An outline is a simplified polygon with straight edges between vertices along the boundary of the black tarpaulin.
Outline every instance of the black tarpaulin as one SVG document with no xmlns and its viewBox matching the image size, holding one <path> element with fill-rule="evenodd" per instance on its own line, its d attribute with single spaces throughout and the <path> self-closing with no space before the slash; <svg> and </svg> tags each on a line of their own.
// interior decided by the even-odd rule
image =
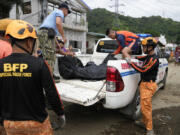
<svg viewBox="0 0 180 135">
<path fill-rule="evenodd" d="M 116 58 L 114 58 L 114 55 L 109 54 L 100 65 L 96 65 L 95 63 L 91 61 L 86 64 L 84 67 L 82 63 L 77 57 L 66 56 L 58 58 L 59 72 L 61 76 L 65 79 L 76 79 L 93 80 L 101 80 L 106 78 L 106 74 L 107 64 L 108 60 L 116 60 Z"/>
</svg>

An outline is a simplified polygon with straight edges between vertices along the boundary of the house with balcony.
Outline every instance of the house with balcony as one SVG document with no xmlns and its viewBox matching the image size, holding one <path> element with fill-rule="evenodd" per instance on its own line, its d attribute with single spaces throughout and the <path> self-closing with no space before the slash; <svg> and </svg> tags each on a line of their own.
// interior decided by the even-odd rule
<svg viewBox="0 0 180 135">
<path fill-rule="evenodd" d="M 67 42 L 65 46 L 67 47 L 71 45 L 75 48 L 79 48 L 84 53 L 86 53 L 86 34 L 88 31 L 88 24 L 86 18 L 86 13 L 90 11 L 91 10 L 87 4 L 82 0 L 66 0 L 67 1 L 72 12 L 72 13 L 67 16 L 64 21 L 63 24 L 65 35 L 67 39 Z M 55 9 L 57 9 L 59 4 L 66 1 L 64 0 L 23 0 L 23 4 L 21 6 L 15 5 L 13 7 L 11 11 L 10 12 L 10 18 L 15 19 L 19 19 L 27 21 L 35 26 L 37 30 L 42 23 L 45 17 L 49 14 Z"/>
</svg>

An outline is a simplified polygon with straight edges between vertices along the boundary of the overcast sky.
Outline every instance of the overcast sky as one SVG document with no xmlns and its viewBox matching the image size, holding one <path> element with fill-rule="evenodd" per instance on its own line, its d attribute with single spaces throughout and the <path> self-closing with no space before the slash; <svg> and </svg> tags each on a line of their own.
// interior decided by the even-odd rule
<svg viewBox="0 0 180 135">
<path fill-rule="evenodd" d="M 130 16 L 135 17 L 150 16 L 155 15 L 159 15 L 166 18 L 171 18 L 176 21 L 179 21 L 180 23 L 180 0 L 119 0 L 119 13 L 121 14 Z M 93 9 L 96 8 L 105 8 L 109 10 L 114 12 L 115 10 L 115 6 L 114 8 L 115 2 L 115 0 L 84 0 L 88 5 L 89 7 Z"/>
</svg>

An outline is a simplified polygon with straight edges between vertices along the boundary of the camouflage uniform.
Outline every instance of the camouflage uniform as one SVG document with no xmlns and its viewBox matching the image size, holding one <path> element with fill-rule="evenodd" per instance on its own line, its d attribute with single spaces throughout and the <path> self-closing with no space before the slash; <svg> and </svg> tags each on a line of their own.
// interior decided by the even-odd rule
<svg viewBox="0 0 180 135">
<path fill-rule="evenodd" d="M 51 71 L 53 74 L 55 61 L 56 56 L 55 53 L 56 55 L 55 48 L 55 38 L 49 38 L 48 35 L 48 30 L 44 29 L 40 29 L 38 33 L 39 43 L 39 48 L 41 49 L 42 53 L 43 59 L 46 60 L 51 68 Z"/>
</svg>

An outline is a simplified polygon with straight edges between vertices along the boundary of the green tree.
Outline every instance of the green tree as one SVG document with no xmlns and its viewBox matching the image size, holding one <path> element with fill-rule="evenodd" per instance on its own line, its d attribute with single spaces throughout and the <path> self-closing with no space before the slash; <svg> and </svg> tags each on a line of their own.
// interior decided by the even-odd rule
<svg viewBox="0 0 180 135">
<path fill-rule="evenodd" d="M 163 18 L 159 16 L 144 17 L 138 18 L 129 17 L 129 16 L 118 15 L 118 17 L 113 13 L 104 9 L 97 8 L 99 9 L 95 9 L 88 13 L 87 18 L 89 31 L 94 32 L 103 33 L 105 32 L 107 28 L 112 28 L 115 30 L 127 30 L 131 31 L 135 33 L 149 33 L 153 35 L 154 36 L 158 36 L 161 34 L 165 35 L 168 41 L 171 42 L 171 41 L 175 42 L 178 35 L 180 35 L 180 22 L 173 21 L 172 19 L 167 18 Z"/>
<path fill-rule="evenodd" d="M 160 35 L 160 33 L 156 31 L 152 30 L 145 30 L 144 33 L 146 33 L 150 34 L 154 37 L 159 37 Z"/>
<path fill-rule="evenodd" d="M 180 44 L 180 35 L 178 35 L 176 40 L 176 44 Z"/>
</svg>

